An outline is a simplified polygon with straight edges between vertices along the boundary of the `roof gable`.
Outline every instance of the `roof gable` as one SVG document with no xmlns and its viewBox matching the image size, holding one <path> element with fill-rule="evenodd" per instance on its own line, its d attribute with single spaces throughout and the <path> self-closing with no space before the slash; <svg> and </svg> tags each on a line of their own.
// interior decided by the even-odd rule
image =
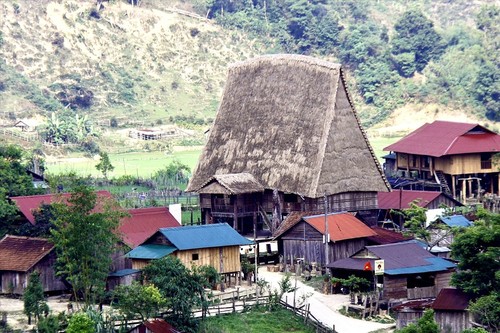
<svg viewBox="0 0 500 333">
<path fill-rule="evenodd" d="M 497 134 L 477 124 L 451 122 L 445 121 L 435 121 L 432 123 L 427 123 L 395 143 L 384 148 L 385 151 L 395 151 L 395 152 L 438 157 L 447 155 L 488 152 L 500 152 L 500 135 Z"/>
<path fill-rule="evenodd" d="M 15 271 L 26 272 L 40 261 L 54 249 L 54 245 L 49 240 L 40 238 L 24 237 L 7 235 L 2 239 L 0 241 L 0 271 Z"/>
<path fill-rule="evenodd" d="M 234 194 L 250 193 L 255 192 L 263 192 L 264 188 L 251 174 L 247 173 L 241 173 L 237 174 L 222 174 L 213 176 L 206 185 L 205 185 L 197 192 L 202 193 Z"/>
<path fill-rule="evenodd" d="M 187 226 L 172 228 L 163 228 L 158 231 L 179 250 L 184 250 L 231 246 L 248 245 L 252 244 L 252 242 L 239 234 L 239 233 L 226 223 L 221 223 L 217 224 L 214 224 Z"/>
<path fill-rule="evenodd" d="M 175 227 L 179 227 L 180 223 L 175 219 L 166 207 L 152 207 L 150 208 L 146 208 L 132 209 L 128 210 L 130 216 L 122 219 L 119 229 L 121 235 L 124 243 L 128 245 L 130 248 L 134 248 L 142 243 L 161 228 Z"/>
<path fill-rule="evenodd" d="M 275 55 L 256 58 L 230 67 L 226 85 L 215 122 L 188 187 L 188 191 L 198 191 L 216 175 L 250 173 L 264 188 L 299 194 L 313 198 L 349 191 L 383 191 L 389 188 L 346 91 L 340 65 L 330 63 L 309 57 L 288 55 Z"/>
<path fill-rule="evenodd" d="M 26 196 L 10 197 L 10 199 L 16 203 L 16 205 L 21 212 L 31 224 L 35 225 L 35 220 L 33 212 L 37 210 L 44 204 L 50 204 L 62 200 L 64 201 L 71 197 L 71 193 L 55 193 L 57 194 L 34 195 L 30 196 Z M 101 190 L 96 192 L 98 198 L 113 198 L 110 192 L 105 190 Z"/>
</svg>

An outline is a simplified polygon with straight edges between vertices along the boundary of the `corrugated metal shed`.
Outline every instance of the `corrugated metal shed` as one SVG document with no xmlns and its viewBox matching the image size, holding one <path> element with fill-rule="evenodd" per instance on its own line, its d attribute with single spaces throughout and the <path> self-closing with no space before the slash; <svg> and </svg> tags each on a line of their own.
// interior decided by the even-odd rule
<svg viewBox="0 0 500 333">
<path fill-rule="evenodd" d="M 466 310 L 469 304 L 471 297 L 465 293 L 458 289 L 454 288 L 442 288 L 433 304 L 432 308 L 436 310 L 461 311 Z"/>
<path fill-rule="evenodd" d="M 0 242 L 0 271 L 12 271 L 25 272 L 27 271 L 36 264 L 53 250 L 54 246 L 49 240 L 40 238 L 35 238 L 6 235 Z"/>
<path fill-rule="evenodd" d="M 446 155 L 488 152 L 500 152 L 500 135 L 497 134 L 477 124 L 462 123 L 443 121 L 436 121 L 429 124 L 427 123 L 397 142 L 384 148 L 385 151 L 390 151 L 420 155 L 438 157 Z"/>
<path fill-rule="evenodd" d="M 252 244 L 252 242 L 239 234 L 239 233 L 226 223 L 221 223 L 219 224 L 211 224 L 203 225 L 187 226 L 172 228 L 163 228 L 159 230 L 177 249 L 182 250 L 198 249 L 205 248 L 246 245 Z"/>
<path fill-rule="evenodd" d="M 33 213 L 35 210 L 39 209 L 42 204 L 50 204 L 57 201 L 61 200 L 65 200 L 69 198 L 71 194 L 69 193 L 61 193 L 59 194 L 53 194 L 39 195 L 25 196 L 11 197 L 10 199 L 15 202 L 17 206 L 21 212 L 31 224 L 35 225 L 35 221 Z M 112 194 L 108 191 L 102 190 L 96 192 L 98 198 L 112 198 Z"/>
<path fill-rule="evenodd" d="M 126 257 L 134 259 L 142 259 L 146 260 L 159 259 L 164 257 L 176 251 L 178 249 L 173 246 L 153 244 L 144 244 L 146 245 L 141 245 L 135 248 L 131 251 L 126 254 Z"/>
<path fill-rule="evenodd" d="M 472 223 L 466 218 L 462 215 L 454 215 L 452 216 L 442 217 L 438 219 L 447 225 L 447 226 L 452 227 L 468 227 L 472 225 Z"/>
<path fill-rule="evenodd" d="M 350 213 L 335 213 L 327 215 L 329 237 L 331 241 L 341 241 L 345 240 L 373 236 L 377 234 L 366 225 Z M 308 216 L 302 219 L 312 226 L 322 234 L 325 235 L 325 214 L 320 215 Z"/>
<path fill-rule="evenodd" d="M 178 227 L 180 226 L 179 222 L 175 219 L 166 207 L 153 207 L 149 208 L 130 209 L 128 212 L 130 216 L 123 219 L 120 225 L 119 230 L 124 243 L 128 245 L 130 248 L 134 248 L 141 244 L 161 228 L 174 227 Z"/>
</svg>

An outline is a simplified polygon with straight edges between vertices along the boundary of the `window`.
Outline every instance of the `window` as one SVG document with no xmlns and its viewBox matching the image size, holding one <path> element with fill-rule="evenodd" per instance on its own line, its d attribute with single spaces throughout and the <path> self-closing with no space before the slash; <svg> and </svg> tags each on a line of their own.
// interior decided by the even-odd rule
<svg viewBox="0 0 500 333">
<path fill-rule="evenodd" d="M 196 261 L 199 260 L 199 254 L 197 253 L 193 253 L 192 256 L 192 261 Z"/>
<path fill-rule="evenodd" d="M 492 154 L 490 153 L 482 153 L 481 156 L 481 169 L 491 169 L 492 167 Z"/>
</svg>

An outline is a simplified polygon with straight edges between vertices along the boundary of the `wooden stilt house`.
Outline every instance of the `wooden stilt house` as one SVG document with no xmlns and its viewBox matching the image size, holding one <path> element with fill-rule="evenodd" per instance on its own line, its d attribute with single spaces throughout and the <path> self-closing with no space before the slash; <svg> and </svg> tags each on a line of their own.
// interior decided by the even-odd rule
<svg viewBox="0 0 500 333">
<path fill-rule="evenodd" d="M 304 56 L 292 55 L 274 55 L 260 57 L 230 66 L 226 85 L 215 122 L 187 190 L 200 193 L 202 223 L 227 222 L 242 234 L 251 233 L 255 226 L 260 230 L 265 224 L 273 233 L 284 217 L 293 211 L 308 211 L 331 212 L 364 210 L 377 208 L 377 191 L 388 191 L 388 184 L 364 132 L 347 91 L 343 70 L 340 65 Z"/>
</svg>

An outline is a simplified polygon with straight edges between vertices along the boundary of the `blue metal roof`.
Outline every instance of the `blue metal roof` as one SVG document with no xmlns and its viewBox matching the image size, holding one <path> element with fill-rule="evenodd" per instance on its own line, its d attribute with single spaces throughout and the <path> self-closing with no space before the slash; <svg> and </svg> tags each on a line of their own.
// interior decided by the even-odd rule
<svg viewBox="0 0 500 333">
<path fill-rule="evenodd" d="M 136 259 L 159 259 L 164 257 L 172 253 L 178 249 L 173 246 L 162 245 L 154 244 L 144 244 L 146 245 L 141 245 L 135 248 L 131 251 L 126 254 L 126 257 Z"/>
<path fill-rule="evenodd" d="M 110 272 L 109 277 L 121 277 L 133 274 L 140 272 L 140 270 L 134 269 L 122 269 L 124 270 L 119 270 L 111 273 Z"/>
<path fill-rule="evenodd" d="M 163 234 L 174 246 L 180 250 L 185 250 L 206 248 L 232 246 L 247 245 L 253 244 L 254 243 L 239 234 L 239 233 L 226 223 L 222 223 L 218 224 L 213 224 L 190 226 L 167 228 L 162 228 L 158 231 Z"/>
<path fill-rule="evenodd" d="M 410 267 L 399 268 L 393 269 L 385 270 L 385 274 L 392 275 L 412 274 L 423 273 L 444 271 L 457 266 L 453 263 L 445 259 L 437 257 L 433 258 L 427 258 L 423 259 L 428 262 L 429 265 Z"/>
<path fill-rule="evenodd" d="M 440 220 L 444 223 L 450 227 L 468 227 L 472 225 L 470 221 L 462 215 L 452 215 L 454 216 L 441 217 Z"/>
</svg>

